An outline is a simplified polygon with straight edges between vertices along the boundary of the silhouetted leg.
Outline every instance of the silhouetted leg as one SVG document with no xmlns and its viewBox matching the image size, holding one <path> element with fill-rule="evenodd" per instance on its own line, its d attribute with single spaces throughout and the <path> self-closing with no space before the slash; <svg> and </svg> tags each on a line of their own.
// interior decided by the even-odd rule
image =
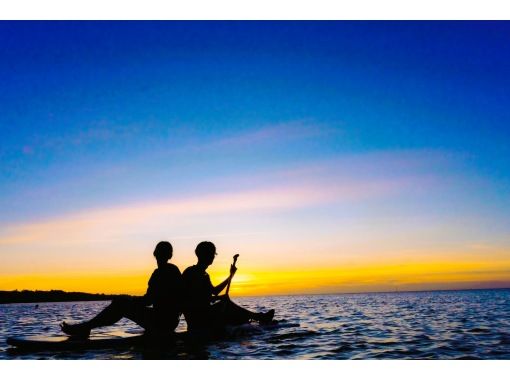
<svg viewBox="0 0 510 380">
<path fill-rule="evenodd" d="M 121 319 L 125 317 L 133 321 L 142 327 L 147 327 L 147 321 L 150 310 L 134 300 L 128 299 L 119 299 L 115 300 L 95 317 L 86 323 L 90 329 L 98 327 L 113 325 Z"/>
<path fill-rule="evenodd" d="M 133 321 L 145 329 L 148 329 L 154 322 L 154 315 L 153 310 L 146 307 L 141 304 L 136 300 L 132 299 L 116 299 L 96 316 L 89 321 L 72 325 L 67 324 L 64 322 L 61 327 L 66 334 L 80 336 L 88 336 L 91 329 L 98 327 L 113 325 L 121 319 L 125 317 Z"/>
<path fill-rule="evenodd" d="M 252 312 L 236 304 L 229 299 L 224 299 L 212 306 L 214 315 L 215 315 L 217 323 L 236 325 L 247 323 L 251 320 L 255 320 L 261 322 L 270 322 L 273 318 L 274 314 L 274 310 L 271 310 L 265 313 L 258 313 Z"/>
<path fill-rule="evenodd" d="M 236 304 L 229 299 L 224 299 L 226 300 L 221 301 L 222 306 L 223 306 L 225 322 L 228 324 L 242 324 L 247 323 L 251 320 L 256 318 L 256 314 Z"/>
</svg>

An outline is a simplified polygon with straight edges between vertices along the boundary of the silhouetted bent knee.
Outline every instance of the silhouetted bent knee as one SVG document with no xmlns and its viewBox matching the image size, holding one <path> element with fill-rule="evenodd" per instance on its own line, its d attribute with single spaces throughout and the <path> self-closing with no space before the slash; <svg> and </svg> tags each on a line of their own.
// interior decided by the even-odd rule
<svg viewBox="0 0 510 380">
<path fill-rule="evenodd" d="M 124 317 L 128 318 L 147 330 L 167 331 L 176 329 L 181 311 L 182 287 L 182 279 L 180 270 L 174 265 L 167 262 L 172 257 L 173 249 L 169 242 L 161 242 L 156 245 L 154 252 L 158 267 L 153 273 L 149 280 L 147 292 L 143 297 L 136 297 L 116 298 L 103 310 L 91 320 L 76 325 L 62 324 L 62 329 L 66 334 L 85 336 L 89 334 L 91 329 L 102 326 L 112 325 Z"/>
<path fill-rule="evenodd" d="M 243 324 L 253 320 L 264 322 L 272 320 L 274 314 L 274 310 L 264 313 L 255 313 L 241 307 L 233 302 L 226 296 L 218 296 L 221 292 L 228 284 L 237 268 L 232 264 L 229 277 L 217 286 L 213 286 L 206 270 L 213 262 L 216 255 L 216 248 L 212 242 L 201 242 L 196 247 L 195 252 L 198 259 L 197 264 L 187 268 L 183 273 L 184 295 L 184 315 L 188 326 L 188 330 L 221 330 L 226 324 L 235 325 Z"/>
</svg>

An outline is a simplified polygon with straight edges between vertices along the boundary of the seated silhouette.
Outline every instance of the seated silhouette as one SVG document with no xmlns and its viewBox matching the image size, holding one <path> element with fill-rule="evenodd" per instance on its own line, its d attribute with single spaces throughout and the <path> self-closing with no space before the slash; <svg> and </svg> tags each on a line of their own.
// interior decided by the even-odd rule
<svg viewBox="0 0 510 380">
<path fill-rule="evenodd" d="M 197 264 L 189 267 L 183 272 L 184 297 L 183 306 L 183 310 L 189 331 L 202 331 L 214 333 L 220 333 L 226 325 L 239 325 L 254 320 L 264 323 L 268 323 L 273 319 L 274 313 L 274 309 L 264 313 L 258 313 L 252 312 L 237 305 L 229 299 L 228 295 L 219 296 L 219 294 L 230 282 L 237 269 L 235 265 L 231 265 L 229 277 L 217 286 L 213 286 L 206 270 L 213 262 L 216 255 L 216 246 L 211 242 L 205 241 L 198 244 L 195 251 L 198 260 Z"/>
<path fill-rule="evenodd" d="M 141 297 L 127 297 L 115 299 L 103 310 L 91 320 L 76 324 L 68 324 L 64 322 L 60 325 L 63 332 L 72 336 L 87 337 L 92 329 L 98 327 L 112 325 L 124 317 L 133 321 L 142 327 L 148 332 L 165 333 L 174 331 L 178 324 L 181 312 L 182 284 L 182 278 L 179 268 L 167 261 L 172 257 L 173 247 L 169 242 L 163 241 L 156 245 L 154 253 L 158 266 L 150 278 L 146 294 Z"/>
</svg>

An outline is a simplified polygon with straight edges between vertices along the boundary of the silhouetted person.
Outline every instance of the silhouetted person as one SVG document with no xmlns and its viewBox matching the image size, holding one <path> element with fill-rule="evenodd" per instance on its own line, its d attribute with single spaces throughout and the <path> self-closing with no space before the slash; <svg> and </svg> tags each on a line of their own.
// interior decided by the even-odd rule
<svg viewBox="0 0 510 380">
<path fill-rule="evenodd" d="M 189 331 L 208 331 L 217 332 L 222 330 L 225 325 L 238 325 L 246 323 L 253 319 L 263 323 L 268 323 L 273 319 L 274 313 L 274 309 L 264 313 L 255 313 L 245 309 L 237 305 L 228 298 L 228 295 L 218 296 L 221 291 L 226 287 L 237 269 L 234 265 L 231 265 L 229 277 L 217 286 L 213 286 L 206 270 L 213 262 L 216 255 L 216 248 L 214 244 L 206 241 L 198 244 L 195 251 L 198 261 L 196 265 L 189 267 L 183 272 L 184 294 L 183 310 Z"/>
<path fill-rule="evenodd" d="M 154 253 L 158 267 L 150 278 L 146 294 L 141 297 L 129 297 L 114 299 L 110 305 L 89 321 L 71 325 L 63 322 L 61 326 L 63 332 L 69 335 L 85 337 L 90 334 L 91 329 L 98 327 L 112 325 L 124 317 L 128 318 L 142 327 L 148 332 L 164 333 L 174 331 L 178 324 L 181 312 L 182 288 L 182 277 L 179 269 L 167 261 L 172 257 L 173 249 L 169 242 L 163 241 L 157 244 Z"/>
</svg>

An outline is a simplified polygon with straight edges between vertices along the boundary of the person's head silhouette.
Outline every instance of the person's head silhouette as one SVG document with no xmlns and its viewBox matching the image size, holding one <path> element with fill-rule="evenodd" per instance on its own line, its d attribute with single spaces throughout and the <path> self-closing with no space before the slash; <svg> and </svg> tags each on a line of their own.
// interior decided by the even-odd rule
<svg viewBox="0 0 510 380">
<path fill-rule="evenodd" d="M 211 242 L 207 241 L 203 241 L 197 245 L 196 250 L 195 248 L 195 253 L 198 259 L 198 264 L 205 267 L 205 268 L 212 264 L 213 261 L 216 254 L 216 249 L 215 245 Z"/>
<path fill-rule="evenodd" d="M 172 256 L 173 252 L 173 248 L 171 244 L 167 241 L 160 241 L 156 246 L 154 252 L 154 257 L 155 257 L 158 264 L 158 267 L 160 267 L 167 263 L 168 261 Z"/>
</svg>

